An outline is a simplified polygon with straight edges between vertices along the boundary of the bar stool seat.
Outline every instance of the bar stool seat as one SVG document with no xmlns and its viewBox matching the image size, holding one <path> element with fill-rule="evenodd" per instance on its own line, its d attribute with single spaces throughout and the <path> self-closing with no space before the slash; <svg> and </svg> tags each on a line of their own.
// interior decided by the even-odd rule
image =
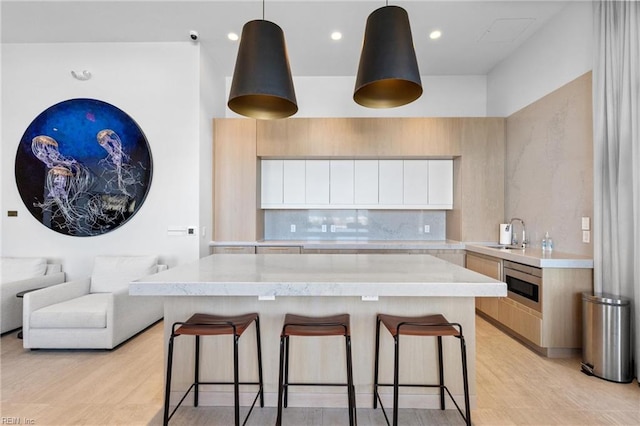
<svg viewBox="0 0 640 426">
<path fill-rule="evenodd" d="M 373 405 L 375 410 L 379 401 L 388 426 L 390 423 L 378 391 L 379 386 L 393 386 L 394 390 L 393 395 L 393 425 L 398 426 L 398 410 L 399 386 L 418 387 L 440 387 L 440 409 L 445 410 L 445 390 L 451 399 L 467 425 L 471 426 L 471 414 L 470 409 L 466 355 L 466 347 L 462 330 L 462 326 L 458 323 L 451 323 L 442 314 L 436 314 L 412 317 L 377 314 L 374 371 L 374 386 Z M 412 336 L 437 337 L 438 364 L 439 384 L 407 384 L 399 383 L 399 344 L 401 335 Z M 446 335 L 460 339 L 465 405 L 465 411 L 463 412 L 444 383 L 444 375 L 442 341 Z M 378 382 L 380 335 L 381 323 L 388 330 L 394 340 L 395 349 L 394 358 L 394 384 Z"/>
<path fill-rule="evenodd" d="M 280 353 L 278 397 L 278 408 L 276 425 L 280 426 L 282 422 L 282 408 L 288 406 L 288 386 L 347 386 L 348 393 L 349 424 L 352 426 L 357 424 L 355 397 L 355 388 L 353 382 L 353 376 L 350 333 L 350 314 L 342 314 L 320 317 L 313 317 L 291 314 L 286 314 L 281 334 L 280 347 Z M 289 339 L 292 336 L 306 337 L 345 336 L 347 383 L 327 383 L 289 382 L 288 370 L 289 366 Z"/>
<path fill-rule="evenodd" d="M 184 322 L 175 322 L 172 326 L 172 331 L 169 341 L 163 424 L 166 425 L 185 399 L 189 392 L 194 388 L 194 406 L 198 407 L 199 385 L 234 385 L 235 426 L 240 426 L 239 405 L 239 385 L 258 385 L 259 389 L 247 414 L 242 425 L 246 423 L 259 397 L 260 406 L 264 408 L 261 347 L 259 321 L 259 317 L 257 313 L 227 316 L 197 313 Z M 230 382 L 209 382 L 200 381 L 199 374 L 200 362 L 200 336 L 221 336 L 228 335 L 233 336 L 234 372 L 234 380 Z M 169 415 L 169 410 L 173 356 L 174 339 L 182 335 L 195 336 L 194 381 Z M 249 328 L 252 323 L 255 323 L 258 367 L 258 382 L 239 382 L 238 342 L 241 335 Z"/>
</svg>

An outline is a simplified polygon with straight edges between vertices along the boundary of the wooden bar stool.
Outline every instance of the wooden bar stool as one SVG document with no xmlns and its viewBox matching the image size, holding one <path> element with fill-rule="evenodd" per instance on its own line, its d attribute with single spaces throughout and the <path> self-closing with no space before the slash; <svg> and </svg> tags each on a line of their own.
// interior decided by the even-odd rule
<svg viewBox="0 0 640 426">
<path fill-rule="evenodd" d="M 198 407 L 199 385 L 234 385 L 235 426 L 240 426 L 239 397 L 239 385 L 259 385 L 259 390 L 242 424 L 246 424 L 259 396 L 261 408 L 264 406 L 262 365 L 259 318 L 257 313 L 253 313 L 234 316 L 224 316 L 196 313 L 185 322 L 175 322 L 172 327 L 172 331 L 169 341 L 163 424 L 166 426 L 173 415 L 182 403 L 193 387 L 194 391 L 194 406 Z M 218 336 L 222 335 L 233 335 L 234 382 L 201 382 L 199 376 L 200 336 Z M 182 335 L 190 335 L 195 336 L 195 348 L 194 381 L 170 414 L 169 410 L 174 339 Z M 240 337 L 253 322 L 255 322 L 258 366 L 258 382 L 239 382 L 238 351 L 238 342 Z"/>
<path fill-rule="evenodd" d="M 350 314 L 343 314 L 321 317 L 312 317 L 290 314 L 286 314 L 280 340 L 279 386 L 278 395 L 278 407 L 276 425 L 280 426 L 282 422 L 282 408 L 288 406 L 288 386 L 346 386 L 348 391 L 349 424 L 353 426 L 357 424 L 355 396 L 355 388 L 353 382 L 350 330 Z M 329 336 L 344 336 L 346 347 L 346 359 L 347 383 L 315 383 L 289 382 L 288 370 L 289 366 L 289 336 L 304 336 L 308 337 Z"/>
<path fill-rule="evenodd" d="M 394 386 L 393 401 L 394 406 L 393 417 L 393 425 L 398 426 L 398 391 L 400 386 L 411 387 L 440 387 L 440 409 L 445 410 L 445 390 L 468 426 L 472 425 L 471 420 L 465 343 L 461 325 L 457 323 L 449 323 L 444 316 L 439 314 L 415 317 L 408 317 L 377 314 L 376 341 L 374 369 L 374 388 L 373 405 L 375 410 L 379 401 L 387 423 L 390 424 L 378 392 L 378 386 Z M 405 384 L 399 383 L 399 335 L 422 336 L 428 336 L 437 337 L 439 384 Z M 442 336 L 451 336 L 460 339 L 465 405 L 465 412 L 462 411 L 444 383 Z M 394 340 L 395 349 L 394 360 L 394 384 L 378 383 L 379 348 L 380 342 L 380 326 L 381 322 L 391 334 Z"/>
</svg>

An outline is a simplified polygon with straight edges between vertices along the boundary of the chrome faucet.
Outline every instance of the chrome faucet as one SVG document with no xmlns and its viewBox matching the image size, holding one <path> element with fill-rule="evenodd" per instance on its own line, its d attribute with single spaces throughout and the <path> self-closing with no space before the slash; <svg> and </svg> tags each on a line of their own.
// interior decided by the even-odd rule
<svg viewBox="0 0 640 426">
<path fill-rule="evenodd" d="M 521 246 L 522 248 L 526 248 L 526 246 L 529 242 L 526 237 L 526 230 L 524 221 L 520 218 L 514 217 L 514 218 L 510 219 L 509 223 L 505 229 L 508 232 L 511 228 L 512 234 L 512 245 L 518 245 L 518 241 L 517 236 L 513 231 L 512 226 L 513 228 L 513 223 L 514 221 L 518 221 L 521 223 L 522 227 L 522 241 Z"/>
</svg>

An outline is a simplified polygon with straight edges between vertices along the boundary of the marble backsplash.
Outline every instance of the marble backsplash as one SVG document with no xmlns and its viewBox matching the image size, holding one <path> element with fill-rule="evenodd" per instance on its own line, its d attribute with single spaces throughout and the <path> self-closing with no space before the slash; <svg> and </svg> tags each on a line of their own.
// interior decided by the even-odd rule
<svg viewBox="0 0 640 426">
<path fill-rule="evenodd" d="M 393 210 L 373 210 L 353 209 L 349 210 L 264 210 L 264 240 L 422 240 L 429 241 L 446 239 L 446 216 L 444 211 L 419 210 L 415 211 Z"/>
<path fill-rule="evenodd" d="M 593 156 L 591 76 L 589 72 L 512 115 L 507 118 L 506 134 L 505 219 L 520 217 L 525 221 L 531 247 L 540 247 L 541 240 L 548 230 L 554 241 L 554 250 L 589 256 L 593 255 L 593 240 L 587 243 L 582 242 L 581 217 L 593 218 Z"/>
</svg>

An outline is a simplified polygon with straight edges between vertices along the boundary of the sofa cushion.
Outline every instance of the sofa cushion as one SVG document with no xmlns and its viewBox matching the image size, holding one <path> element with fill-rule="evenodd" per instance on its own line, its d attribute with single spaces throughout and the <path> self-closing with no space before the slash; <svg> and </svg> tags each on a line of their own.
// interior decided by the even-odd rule
<svg viewBox="0 0 640 426">
<path fill-rule="evenodd" d="M 31 313 L 30 322 L 30 328 L 106 328 L 107 324 L 107 312 L 108 302 L 111 295 L 106 293 L 99 293 L 95 294 L 90 294 L 41 308 Z"/>
<path fill-rule="evenodd" d="M 44 275 L 47 268 L 47 262 L 45 258 L 18 258 L 4 257 L 0 259 L 0 273 L 1 275 L 0 282 L 9 282 L 27 279 Z"/>
<path fill-rule="evenodd" d="M 157 256 L 136 256 L 120 257 L 100 256 L 95 258 L 93 272 L 92 271 L 90 293 L 103 292 L 116 292 L 124 289 L 128 289 L 129 282 L 157 272 Z"/>
</svg>

